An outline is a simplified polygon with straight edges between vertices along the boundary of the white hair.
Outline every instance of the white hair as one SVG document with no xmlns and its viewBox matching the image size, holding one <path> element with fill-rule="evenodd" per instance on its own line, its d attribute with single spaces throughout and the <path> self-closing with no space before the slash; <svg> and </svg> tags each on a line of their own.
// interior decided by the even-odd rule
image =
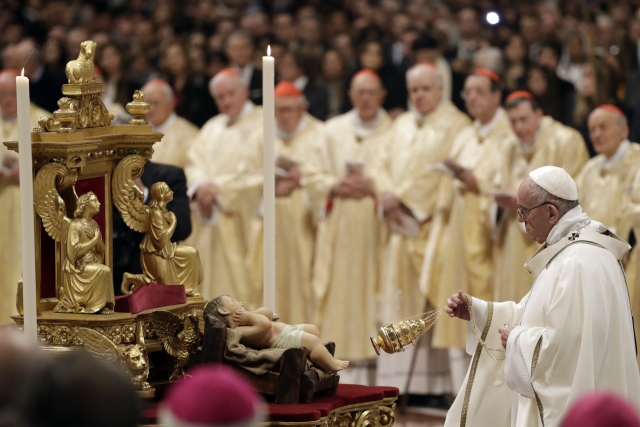
<svg viewBox="0 0 640 427">
<path fill-rule="evenodd" d="M 439 87 L 443 86 L 441 73 L 439 69 L 425 64 L 418 63 L 409 68 L 406 74 L 407 85 L 410 77 L 417 77 L 420 72 L 425 71 L 429 73 L 435 73 L 437 79 L 437 83 Z"/>
<path fill-rule="evenodd" d="M 144 94 L 146 88 L 152 86 L 159 86 L 162 90 L 164 97 L 165 95 L 165 100 L 170 100 L 174 98 L 174 94 L 173 90 L 169 84 L 165 82 L 160 82 L 152 80 L 149 80 L 144 86 L 141 90 Z"/>
<path fill-rule="evenodd" d="M 236 82 L 239 87 L 248 87 L 242 80 L 240 76 L 234 76 L 229 74 L 223 73 L 219 73 L 209 80 L 208 86 L 211 96 L 215 98 L 215 88 L 218 84 L 220 82 L 225 79 L 230 78 Z"/>
<path fill-rule="evenodd" d="M 555 206 L 558 210 L 561 216 L 570 210 L 580 205 L 578 200 L 568 200 L 560 198 L 550 193 L 532 180 L 529 178 L 527 178 L 531 180 L 532 186 L 530 194 L 533 199 L 537 201 L 537 204 L 548 202 Z"/>
<path fill-rule="evenodd" d="M 499 75 L 501 75 L 503 71 L 504 67 L 503 55 L 501 49 L 494 47 L 488 47 L 478 50 L 474 55 L 474 66 L 477 68 L 486 68 L 494 72 Z"/>
</svg>

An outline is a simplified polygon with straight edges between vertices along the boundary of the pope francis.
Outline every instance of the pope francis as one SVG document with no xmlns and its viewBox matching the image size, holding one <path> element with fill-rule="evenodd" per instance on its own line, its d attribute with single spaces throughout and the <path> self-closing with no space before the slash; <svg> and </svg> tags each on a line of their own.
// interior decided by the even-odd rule
<svg viewBox="0 0 640 427">
<path fill-rule="evenodd" d="M 462 388 L 447 416 L 445 426 L 496 426 L 530 427 L 558 426 L 567 408 L 582 396 L 595 390 L 602 390 L 619 394 L 640 410 L 640 375 L 638 369 L 630 303 L 624 273 L 620 261 L 630 248 L 626 242 L 586 215 L 579 204 L 577 186 L 568 173 L 561 168 L 546 166 L 531 172 L 519 187 L 517 195 L 519 221 L 523 223 L 529 235 L 543 246 L 526 262 L 525 267 L 536 279 L 530 292 L 519 302 L 494 303 L 468 297 L 460 291 L 448 300 L 446 310 L 450 317 L 458 317 L 468 321 L 467 352 L 473 353 L 473 360 Z"/>
</svg>

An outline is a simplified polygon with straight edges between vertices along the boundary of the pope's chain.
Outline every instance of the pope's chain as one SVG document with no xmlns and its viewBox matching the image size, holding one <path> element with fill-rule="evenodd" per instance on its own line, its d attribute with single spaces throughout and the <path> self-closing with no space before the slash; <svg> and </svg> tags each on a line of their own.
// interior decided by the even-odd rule
<svg viewBox="0 0 640 427">
<path fill-rule="evenodd" d="M 472 297 L 467 294 L 464 294 L 467 300 L 467 304 L 470 317 L 475 337 L 481 345 L 487 352 L 490 357 L 495 360 L 504 360 L 506 356 L 506 351 L 501 348 L 493 348 L 488 346 L 482 338 L 479 332 L 474 319 L 472 308 Z"/>
</svg>

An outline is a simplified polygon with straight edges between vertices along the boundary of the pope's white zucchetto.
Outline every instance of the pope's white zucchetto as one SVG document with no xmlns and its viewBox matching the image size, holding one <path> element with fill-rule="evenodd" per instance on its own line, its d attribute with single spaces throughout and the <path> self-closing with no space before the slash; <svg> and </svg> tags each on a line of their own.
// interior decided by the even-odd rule
<svg viewBox="0 0 640 427">
<path fill-rule="evenodd" d="M 566 200 L 573 201 L 578 200 L 578 196 L 577 185 L 571 176 L 562 168 L 551 166 L 544 166 L 529 173 L 529 177 L 538 185 L 554 196 Z"/>
</svg>

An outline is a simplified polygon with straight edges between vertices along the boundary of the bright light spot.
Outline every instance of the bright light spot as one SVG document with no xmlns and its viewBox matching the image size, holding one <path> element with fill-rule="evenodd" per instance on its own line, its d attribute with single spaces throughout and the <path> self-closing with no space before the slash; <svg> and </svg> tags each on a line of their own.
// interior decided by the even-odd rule
<svg viewBox="0 0 640 427">
<path fill-rule="evenodd" d="M 500 18 L 498 14 L 495 12 L 490 12 L 486 14 L 486 19 L 489 24 L 494 25 L 498 24 L 500 22 Z"/>
<path fill-rule="evenodd" d="M 610 53 L 613 55 L 618 55 L 620 51 L 620 50 L 617 45 L 612 45 L 610 48 Z"/>
<path fill-rule="evenodd" d="M 24 76 L 24 69 L 23 67 L 21 76 Z"/>
<path fill-rule="evenodd" d="M 268 45 L 267 54 L 269 56 L 271 56 L 271 52 L 270 45 Z"/>
</svg>

